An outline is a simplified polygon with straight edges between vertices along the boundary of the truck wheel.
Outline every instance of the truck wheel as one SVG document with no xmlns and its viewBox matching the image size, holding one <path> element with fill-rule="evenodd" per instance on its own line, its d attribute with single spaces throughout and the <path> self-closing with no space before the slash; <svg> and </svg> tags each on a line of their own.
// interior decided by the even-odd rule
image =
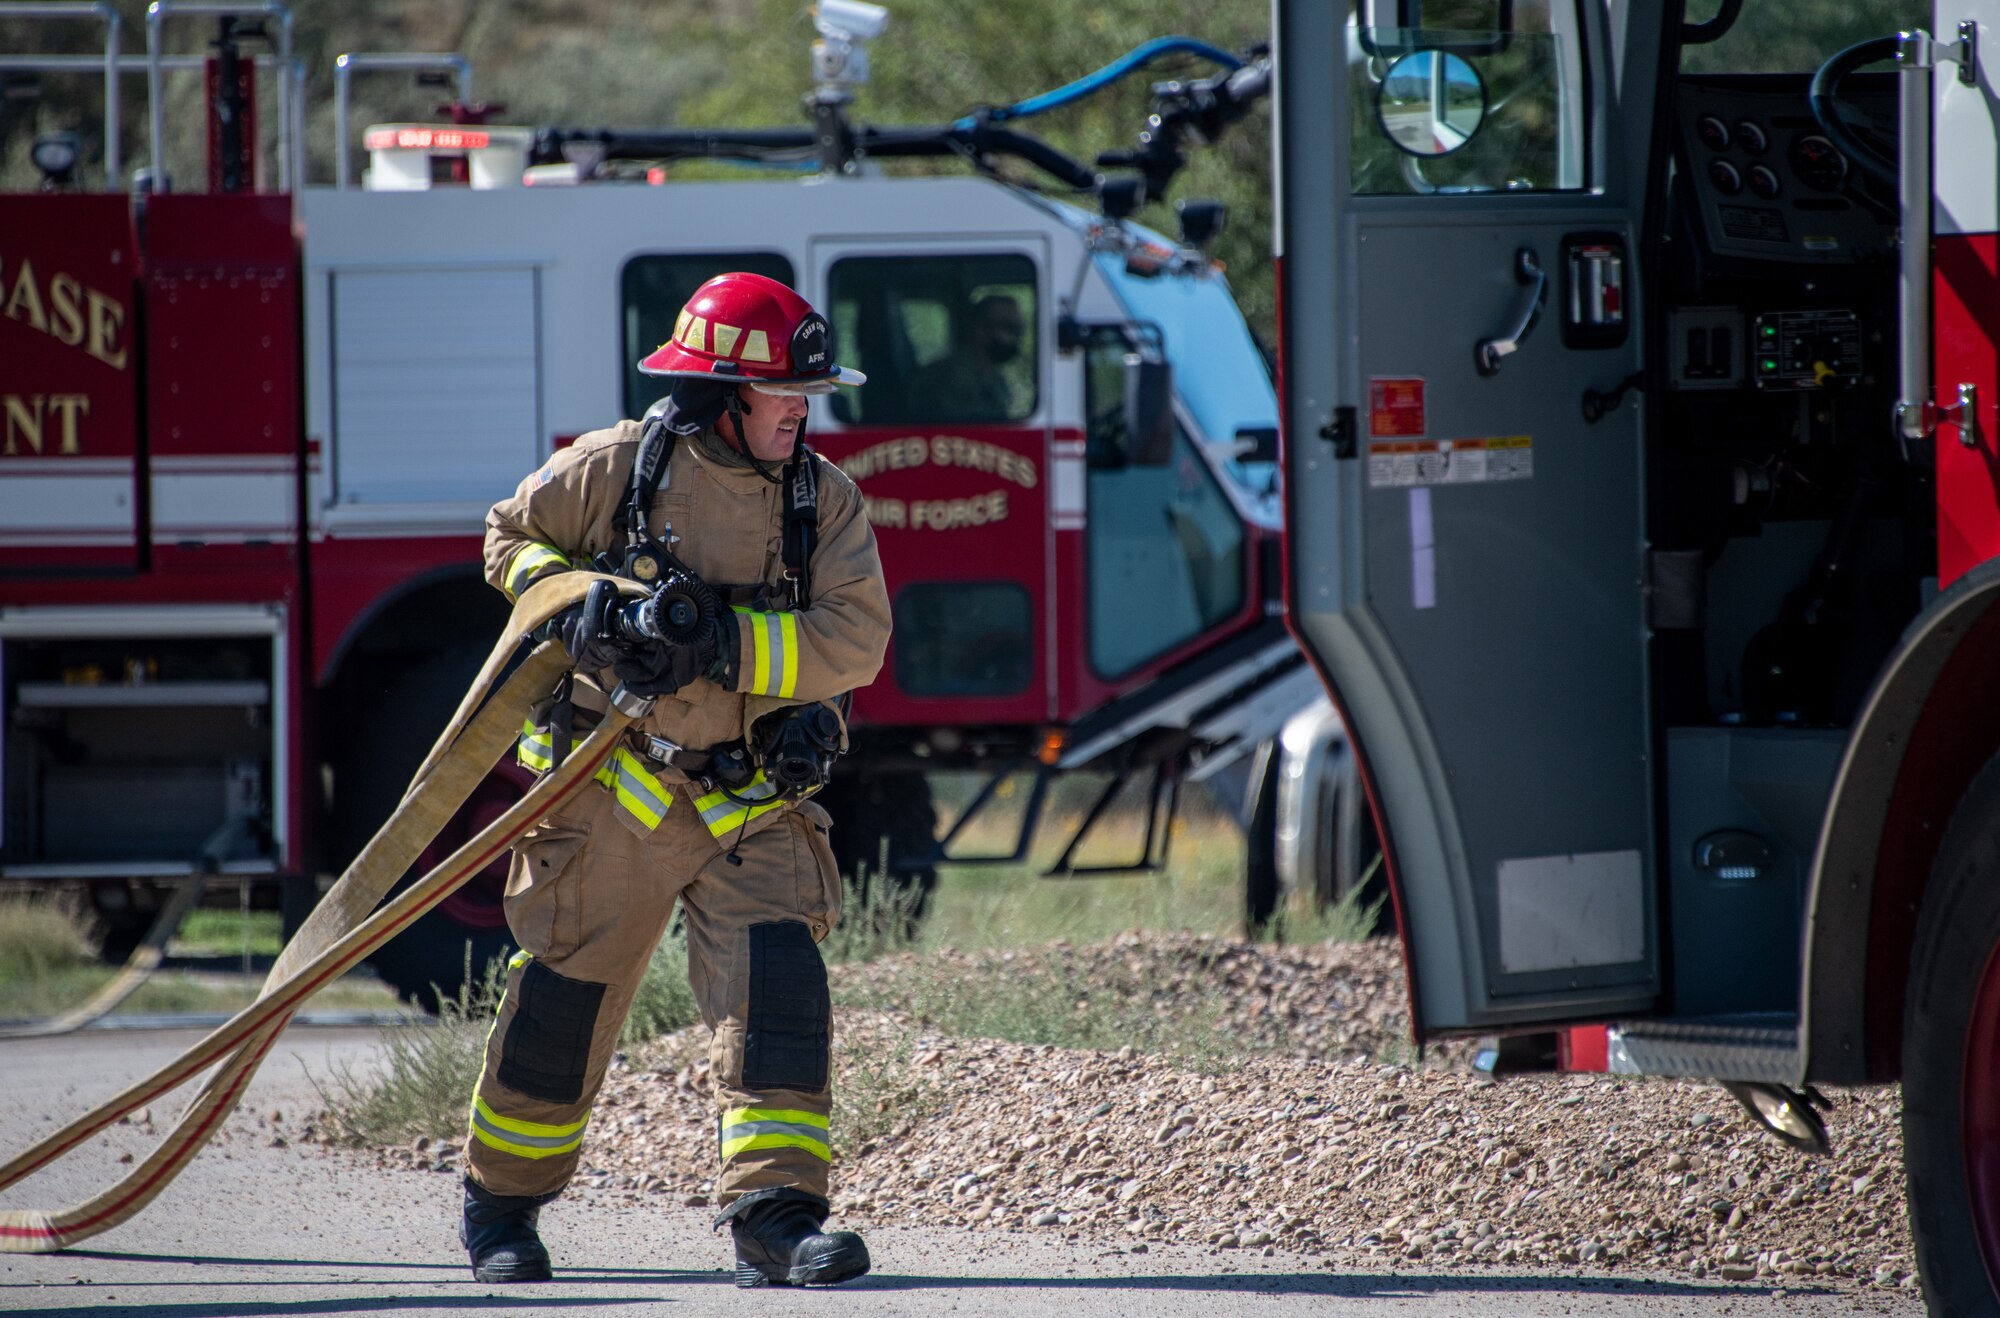
<svg viewBox="0 0 2000 1318">
<path fill-rule="evenodd" d="M 1276 740 L 1267 740 L 1255 751 L 1250 780 L 1253 796 L 1250 801 L 1245 824 L 1246 853 L 1245 858 L 1244 915 L 1246 933 L 1252 937 L 1264 930 L 1278 910 L 1281 886 L 1277 868 L 1277 802 L 1281 757 Z"/>
<path fill-rule="evenodd" d="M 1984 767 L 1961 799 L 1940 846 L 1918 919 L 1905 1004 L 1902 1061 L 1903 1120 L 1909 1211 L 1922 1285 L 1929 1311 L 1963 1317 L 2000 1314 L 2000 1100 L 2000 755 Z"/>
<path fill-rule="evenodd" d="M 1331 832 L 1334 839 L 1333 884 L 1327 902 L 1337 902 L 1351 892 L 1363 910 L 1373 905 L 1376 915 L 1365 931 L 1365 936 L 1376 937 L 1395 933 L 1394 918 L 1388 899 L 1386 864 L 1355 756 L 1348 754 L 1339 775 L 1339 786 L 1332 810 Z"/>
<path fill-rule="evenodd" d="M 393 812 L 414 773 L 489 652 L 483 644 L 459 645 L 423 658 L 403 670 L 374 705 L 336 775 L 336 800 L 346 854 L 351 858 Z M 369 959 L 378 976 L 409 1003 L 435 1011 L 439 994 L 453 998 L 468 982 L 475 990 L 485 982 L 489 963 L 510 953 L 511 941 L 502 904 L 507 865 L 503 855 Z M 532 777 L 508 760 L 501 761 L 397 885 L 398 890 L 433 867 L 523 795 Z"/>
<path fill-rule="evenodd" d="M 921 922 L 938 879 L 935 863 L 937 832 L 936 812 L 928 779 L 918 772 L 836 775 L 818 798 L 835 820 L 829 839 L 840 871 L 863 902 L 871 899 L 873 882 L 884 874 L 882 863 L 886 843 L 888 866 L 886 873 L 907 934 Z"/>
</svg>

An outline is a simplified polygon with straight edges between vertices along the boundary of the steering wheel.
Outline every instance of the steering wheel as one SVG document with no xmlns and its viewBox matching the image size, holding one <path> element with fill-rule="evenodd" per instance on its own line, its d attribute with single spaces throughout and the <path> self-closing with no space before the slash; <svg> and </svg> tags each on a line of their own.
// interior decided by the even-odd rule
<svg viewBox="0 0 2000 1318">
<path fill-rule="evenodd" d="M 1897 161 L 1857 135 L 1842 118 L 1837 100 L 1840 82 L 1849 74 L 1865 65 L 1896 58 L 1898 40 L 1894 37 L 1883 37 L 1857 43 L 1835 54 L 1817 70 L 1810 84 L 1808 95 L 1811 112 L 1823 135 L 1850 160 L 1874 181 L 1892 189 L 1897 185 Z"/>
</svg>

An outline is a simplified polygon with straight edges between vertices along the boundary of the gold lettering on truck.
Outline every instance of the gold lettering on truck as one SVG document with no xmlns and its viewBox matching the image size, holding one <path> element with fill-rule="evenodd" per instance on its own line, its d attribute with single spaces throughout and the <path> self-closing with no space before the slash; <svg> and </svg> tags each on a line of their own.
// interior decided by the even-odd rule
<svg viewBox="0 0 2000 1318">
<path fill-rule="evenodd" d="M 86 284 L 71 274 L 57 271 L 46 283 L 46 296 L 31 259 L 23 258 L 10 267 L 0 260 L 0 295 L 4 295 L 0 315 L 44 334 L 69 347 L 81 346 L 88 355 L 119 371 L 128 367 L 128 347 L 121 340 L 128 314 L 125 302 Z"/>
<path fill-rule="evenodd" d="M 81 453 L 77 419 L 90 413 L 90 399 L 83 394 L 11 395 L 0 396 L 0 414 L 4 414 L 4 441 L 0 441 L 0 456 L 16 455 L 23 441 L 32 453 L 44 453 L 47 422 L 52 415 L 57 422 L 59 455 L 69 456 Z"/>
</svg>

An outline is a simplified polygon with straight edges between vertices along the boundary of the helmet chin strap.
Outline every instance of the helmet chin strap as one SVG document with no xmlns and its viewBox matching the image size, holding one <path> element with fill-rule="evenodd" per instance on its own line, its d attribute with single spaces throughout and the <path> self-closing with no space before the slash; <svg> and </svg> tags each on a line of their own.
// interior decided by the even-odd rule
<svg viewBox="0 0 2000 1318">
<path fill-rule="evenodd" d="M 749 412 L 749 405 L 741 396 L 741 386 L 727 388 L 724 395 L 725 408 L 735 437 L 732 443 L 764 480 L 775 485 L 783 484 L 782 474 L 771 470 L 751 449 L 743 419 Z M 796 456 L 805 431 L 806 419 L 802 417 L 794 437 L 793 456 Z"/>
</svg>

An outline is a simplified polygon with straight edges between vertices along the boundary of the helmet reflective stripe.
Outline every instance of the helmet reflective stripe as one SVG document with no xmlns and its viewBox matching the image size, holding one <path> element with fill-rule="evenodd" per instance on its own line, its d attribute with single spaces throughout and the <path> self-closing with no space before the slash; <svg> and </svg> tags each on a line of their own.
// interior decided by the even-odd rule
<svg viewBox="0 0 2000 1318">
<path fill-rule="evenodd" d="M 552 546 L 531 542 L 517 551 L 506 577 L 506 592 L 510 598 L 517 597 L 533 577 L 549 565 L 569 566 L 569 559 Z"/>
<path fill-rule="evenodd" d="M 761 613 L 736 605 L 736 611 L 744 616 L 751 639 L 752 662 L 749 684 L 743 688 L 746 693 L 791 698 L 795 695 L 798 675 L 799 645 L 796 614 L 786 611 Z"/>
<path fill-rule="evenodd" d="M 826 1116 L 795 1109 L 739 1108 L 727 1110 L 720 1119 L 719 1140 L 721 1157 L 726 1159 L 747 1151 L 785 1147 L 801 1148 L 826 1161 L 830 1161 L 829 1120 Z"/>
<path fill-rule="evenodd" d="M 470 1116 L 470 1134 L 482 1143 L 497 1150 L 525 1158 L 537 1160 L 572 1152 L 580 1147 L 589 1119 L 588 1110 L 580 1121 L 562 1125 L 549 1125 L 504 1117 L 493 1110 L 476 1091 Z"/>
<path fill-rule="evenodd" d="M 677 377 L 728 376 L 736 383 L 839 384 L 859 385 L 865 377 L 835 364 L 830 324 L 801 295 L 781 282 L 746 272 L 731 272 L 714 277 L 697 289 L 676 317 L 673 334 L 638 364 L 642 372 L 657 376 Z"/>
<path fill-rule="evenodd" d="M 594 776 L 595 781 L 612 790 L 620 807 L 650 830 L 657 828 L 674 799 L 672 793 L 646 769 L 639 757 L 623 747 L 615 748 L 612 758 Z M 547 772 L 553 766 L 553 737 L 548 730 L 537 730 L 529 719 L 517 744 L 517 761 L 537 773 Z"/>
</svg>

